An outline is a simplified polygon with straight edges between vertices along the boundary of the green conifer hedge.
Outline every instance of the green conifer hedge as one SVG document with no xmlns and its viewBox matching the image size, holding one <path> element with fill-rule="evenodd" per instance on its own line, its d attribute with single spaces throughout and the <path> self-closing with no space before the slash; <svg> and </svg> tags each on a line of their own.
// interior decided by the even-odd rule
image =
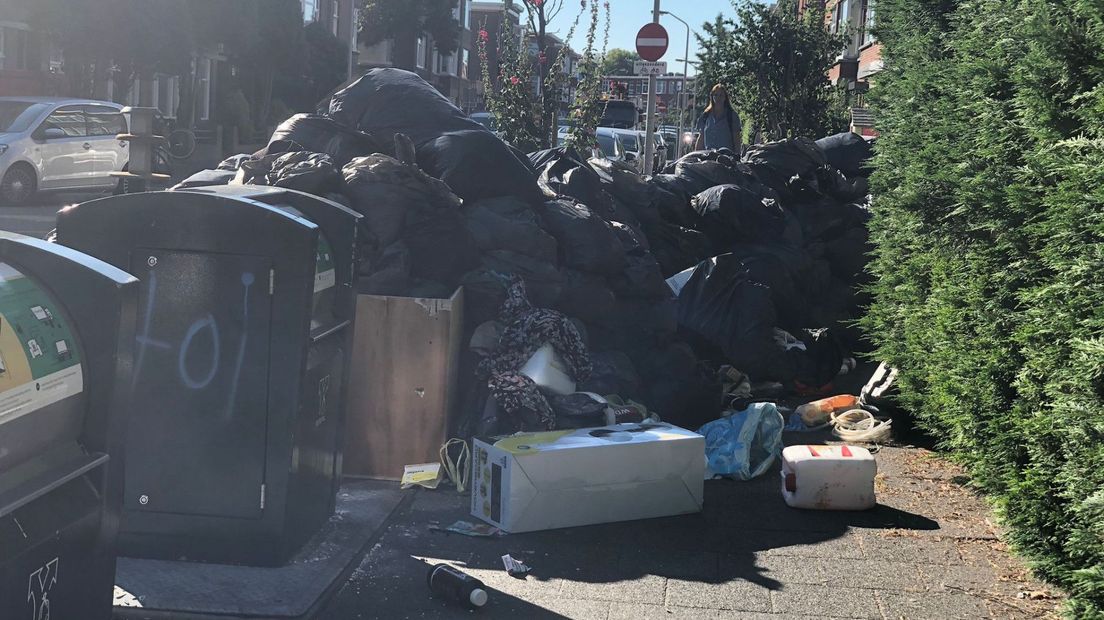
<svg viewBox="0 0 1104 620">
<path fill-rule="evenodd" d="M 1071 591 L 1070 614 L 1075 617 L 1104 617 L 1104 0 L 876 0 L 876 31 L 886 63 L 871 92 L 880 130 L 873 178 L 874 299 L 866 323 L 880 358 L 899 368 L 903 404 L 949 449 L 968 465 L 977 484 L 989 493 L 1009 526 L 1013 543 L 1034 561 L 1039 574 Z"/>
</svg>

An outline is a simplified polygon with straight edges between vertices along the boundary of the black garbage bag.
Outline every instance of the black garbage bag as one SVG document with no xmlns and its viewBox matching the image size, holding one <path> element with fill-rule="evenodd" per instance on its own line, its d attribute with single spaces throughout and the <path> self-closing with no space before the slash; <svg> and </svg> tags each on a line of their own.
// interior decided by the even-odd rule
<svg viewBox="0 0 1104 620">
<path fill-rule="evenodd" d="M 736 168 L 736 164 L 729 166 L 716 161 L 701 161 L 699 162 L 686 162 L 678 164 L 675 170 L 675 174 L 682 182 L 683 186 L 698 193 L 716 185 L 731 184 L 744 185 L 746 177 L 751 176 L 749 169 L 740 170 Z"/>
<path fill-rule="evenodd" d="M 364 294 L 400 296 L 406 295 L 411 283 L 411 263 L 409 250 L 403 242 L 398 241 L 385 248 L 378 258 L 372 260 L 362 259 L 358 265 L 358 292 Z"/>
<path fill-rule="evenodd" d="M 603 396 L 618 395 L 625 398 L 636 399 L 641 398 L 642 386 L 642 381 L 631 359 L 626 353 L 619 351 L 604 351 L 590 354 L 593 368 L 589 380 L 577 386 L 578 391 L 595 393 Z"/>
<path fill-rule="evenodd" d="M 274 131 L 269 142 L 270 153 L 277 149 L 274 143 L 292 143 L 302 150 L 325 153 L 331 156 L 335 165 L 341 167 L 356 157 L 363 157 L 376 153 L 392 153 L 369 134 L 343 125 L 328 117 L 310 114 L 297 114 L 282 122 Z"/>
<path fill-rule="evenodd" d="M 566 268 L 563 272 L 565 280 L 556 308 L 568 316 L 575 317 L 588 323 L 592 323 L 612 320 L 617 314 L 617 298 L 603 277 L 599 275 Z"/>
<path fill-rule="evenodd" d="M 637 228 L 657 225 L 661 220 L 654 196 L 653 188 L 633 169 L 625 163 L 595 158 L 589 162 L 591 168 L 595 170 L 608 193 L 612 195 L 615 209 L 612 218 L 632 225 Z M 631 219 L 626 213 L 631 213 Z"/>
<path fill-rule="evenodd" d="M 238 170 L 243 162 L 253 158 L 253 155 L 244 153 L 227 157 L 217 165 L 216 169 L 224 171 L 234 171 Z"/>
<path fill-rule="evenodd" d="M 842 202 L 829 198 L 822 198 L 815 201 L 793 203 L 790 209 L 801 226 L 803 237 L 807 242 L 828 241 L 843 235 L 847 230 L 857 227 L 865 227 L 870 217 L 870 211 L 859 204 Z"/>
<path fill-rule="evenodd" d="M 462 213 L 457 210 L 442 209 L 437 211 L 429 218 L 407 225 L 402 234 L 402 240 L 410 250 L 411 260 L 411 272 L 415 277 L 439 282 L 451 287 L 455 286 L 463 274 L 477 267 L 480 263 L 479 249 L 467 228 Z"/>
<path fill-rule="evenodd" d="M 790 196 L 789 181 L 795 177 L 815 178 L 815 171 L 827 164 L 823 153 L 812 140 L 805 138 L 795 138 L 750 146 L 745 154 L 743 160 L 761 181 L 776 191 L 782 197 Z"/>
<path fill-rule="evenodd" d="M 651 251 L 660 265 L 663 276 L 667 278 L 693 266 L 710 256 L 712 245 L 707 237 L 699 231 L 667 223 L 663 223 L 646 231 L 651 245 Z"/>
<path fill-rule="evenodd" d="M 197 172 L 170 188 L 172 190 L 197 187 L 224 185 L 229 184 L 234 178 L 236 173 L 234 170 L 216 169 L 210 169 Z"/>
<path fill-rule="evenodd" d="M 260 158 L 242 160 L 234 179 L 234 183 L 283 187 L 320 195 L 341 189 L 341 176 L 328 155 L 306 151 L 294 151 L 285 153 L 270 154 Z"/>
<path fill-rule="evenodd" d="M 342 125 L 370 133 L 383 144 L 392 144 L 394 133 L 403 133 L 419 146 L 448 132 L 468 130 L 487 131 L 483 126 L 468 117 L 435 88 L 413 72 L 393 68 L 375 68 L 369 70 L 361 77 L 333 95 L 326 111 L 330 117 Z"/>
<path fill-rule="evenodd" d="M 585 166 L 588 158 L 572 146 L 564 146 L 541 150 L 530 153 L 527 156 L 531 164 L 535 169 L 540 170 L 544 168 L 549 162 L 556 160 L 565 158 L 573 161 L 576 165 Z"/>
<path fill-rule="evenodd" d="M 546 308 L 555 307 L 564 287 L 564 277 L 554 264 L 518 253 L 502 250 L 484 252 L 482 260 L 482 269 L 501 274 L 514 274 L 522 278 L 529 296 L 534 305 Z"/>
<path fill-rule="evenodd" d="M 614 212 L 613 199 L 605 190 L 602 182 L 596 172 L 586 164 L 577 162 L 572 157 L 562 156 L 549 159 L 542 167 L 538 176 L 538 184 L 545 196 L 551 199 L 567 197 L 582 203 L 606 218 L 611 217 Z"/>
<path fill-rule="evenodd" d="M 625 250 L 628 264 L 623 272 L 609 277 L 608 281 L 611 288 L 619 298 L 665 299 L 672 297 L 672 293 L 663 276 L 659 265 L 654 256 L 642 243 L 636 232 L 621 222 L 611 222 L 620 242 Z"/>
<path fill-rule="evenodd" d="M 719 418 L 721 413 L 721 387 L 715 378 L 716 374 L 700 361 L 692 347 L 686 343 L 678 340 L 634 358 L 643 383 L 644 402 L 665 421 L 687 428 L 698 428 L 707 422 Z"/>
<path fill-rule="evenodd" d="M 593 396 L 577 392 L 569 395 L 551 395 L 545 396 L 555 416 L 557 429 L 568 429 L 606 426 L 606 410 L 609 405 L 605 401 L 596 400 Z"/>
<path fill-rule="evenodd" d="M 822 193 L 841 201 L 863 201 L 870 190 L 866 177 L 857 177 L 850 179 L 837 169 L 830 165 L 819 169 L 816 172 L 818 187 Z"/>
<path fill-rule="evenodd" d="M 721 163 L 730 167 L 739 161 L 739 157 L 733 150 L 726 148 L 720 149 L 707 149 L 688 153 L 678 159 L 668 162 L 663 171 L 664 174 L 674 174 L 675 170 L 680 164 L 695 163 L 705 161 L 716 161 Z"/>
<path fill-rule="evenodd" d="M 652 204 L 661 221 L 668 222 L 693 229 L 700 223 L 700 219 L 690 202 L 690 197 L 678 189 L 677 193 L 671 191 L 661 184 L 651 183 L 650 190 Z"/>
<path fill-rule="evenodd" d="M 438 210 L 459 210 L 461 202 L 443 182 L 427 175 L 415 167 L 406 165 L 387 155 L 376 154 L 354 159 L 342 169 L 345 182 L 345 193 L 350 201 L 350 207 L 363 215 L 361 225 L 370 254 L 388 246 L 398 240 L 405 226 L 427 219 Z"/>
<path fill-rule="evenodd" d="M 564 264 L 572 268 L 594 273 L 613 275 L 623 271 L 627 265 L 625 253 L 611 225 L 582 204 L 565 199 L 548 201 L 542 204 L 541 215 L 545 230 L 554 236 L 558 241 Z"/>
<path fill-rule="evenodd" d="M 852 132 L 844 132 L 816 140 L 816 144 L 824 154 L 827 162 L 849 177 L 862 176 L 867 176 L 866 164 L 873 156 L 873 147 L 861 136 Z"/>
<path fill-rule="evenodd" d="M 500 139 L 492 133 L 482 129 L 448 132 L 420 146 L 417 151 L 417 163 L 426 173 L 443 181 L 459 196 L 466 201 L 509 196 L 532 202 L 540 201 L 541 195 L 536 182 L 536 174 L 525 157 L 520 158 Z"/>
<path fill-rule="evenodd" d="M 484 251 L 499 250 L 508 250 L 553 263 L 557 260 L 557 243 L 554 237 L 540 229 L 540 220 L 529 204 L 516 198 L 494 198 L 467 203 L 463 207 L 467 227 L 479 248 Z"/>
<path fill-rule="evenodd" d="M 785 213 L 775 200 L 762 197 L 738 185 L 727 184 L 715 186 L 693 197 L 693 207 L 701 218 L 701 228 L 719 252 L 729 251 L 733 245 L 743 242 L 768 242 L 772 240 L 781 241 L 787 224 Z"/>
<path fill-rule="evenodd" d="M 830 338 L 806 344 L 805 349 L 785 347 L 776 341 L 774 328 L 780 324 L 771 287 L 755 280 L 746 263 L 740 257 L 729 254 L 701 262 L 678 295 L 678 325 L 694 345 L 709 358 L 720 352 L 724 360 L 758 381 L 771 380 L 785 383 L 798 382 L 807 386 L 822 386 L 838 374 L 844 353 Z"/>
</svg>

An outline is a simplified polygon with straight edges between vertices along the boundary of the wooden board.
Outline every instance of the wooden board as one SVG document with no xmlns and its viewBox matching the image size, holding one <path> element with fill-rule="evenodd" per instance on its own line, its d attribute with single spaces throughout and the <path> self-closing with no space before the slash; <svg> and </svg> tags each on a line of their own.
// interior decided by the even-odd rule
<svg viewBox="0 0 1104 620">
<path fill-rule="evenodd" d="M 463 291 L 461 287 L 450 299 L 411 298 L 365 295 L 358 295 L 356 326 L 350 372 L 343 472 L 350 476 L 399 480 L 405 465 L 437 461 L 439 448 L 445 442 L 456 400 L 458 370 L 463 328 Z"/>
</svg>

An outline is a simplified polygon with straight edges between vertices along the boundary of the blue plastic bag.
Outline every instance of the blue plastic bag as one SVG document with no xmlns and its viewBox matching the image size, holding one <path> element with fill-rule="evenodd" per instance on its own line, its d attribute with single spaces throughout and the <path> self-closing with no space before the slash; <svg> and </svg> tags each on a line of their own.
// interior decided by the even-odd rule
<svg viewBox="0 0 1104 620">
<path fill-rule="evenodd" d="M 766 472 L 782 450 L 782 434 L 784 420 L 774 403 L 754 403 L 745 409 L 704 425 L 697 432 L 705 437 L 705 449 L 709 473 L 739 480 L 749 480 Z"/>
</svg>

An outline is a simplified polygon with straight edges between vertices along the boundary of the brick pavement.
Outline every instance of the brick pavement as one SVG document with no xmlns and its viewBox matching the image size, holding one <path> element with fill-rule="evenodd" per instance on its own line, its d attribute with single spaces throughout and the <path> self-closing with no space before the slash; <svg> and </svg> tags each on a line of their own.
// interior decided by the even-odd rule
<svg viewBox="0 0 1104 620">
<path fill-rule="evenodd" d="M 779 619 L 788 618 L 1035 618 L 1053 615 L 1060 602 L 1029 576 L 1021 561 L 1009 555 L 990 520 L 985 501 L 971 492 L 959 470 L 920 448 L 888 447 L 877 453 L 879 507 L 859 514 L 790 510 L 781 499 L 776 471 L 750 482 L 708 481 L 703 514 L 480 539 L 429 531 L 428 526 L 467 518 L 467 500 L 448 489 L 412 493 L 342 591 L 320 617 L 341 620 L 363 618 L 574 618 L 589 619 L 704 618 Z M 468 612 L 430 596 L 425 584 L 425 562 L 449 562 L 484 581 L 491 589 L 491 604 L 478 612 Z M 508 577 L 499 557 L 508 552 L 534 567 L 525 581 Z M 787 443 L 807 443 L 808 436 L 787 435 Z"/>
</svg>

